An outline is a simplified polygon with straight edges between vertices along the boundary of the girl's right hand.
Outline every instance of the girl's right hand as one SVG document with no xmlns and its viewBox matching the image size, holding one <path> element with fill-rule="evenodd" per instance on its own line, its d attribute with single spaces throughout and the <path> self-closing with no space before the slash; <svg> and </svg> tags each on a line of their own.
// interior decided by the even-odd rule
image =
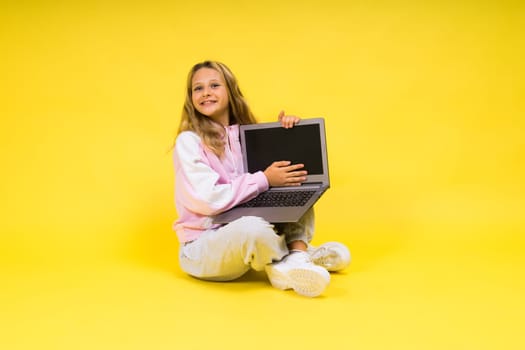
<svg viewBox="0 0 525 350">
<path fill-rule="evenodd" d="M 290 161 L 276 161 L 271 164 L 264 172 L 264 173 L 268 180 L 270 186 L 298 186 L 306 180 L 307 170 L 299 170 L 304 168 L 304 164 L 293 164 L 292 166 Z"/>
</svg>

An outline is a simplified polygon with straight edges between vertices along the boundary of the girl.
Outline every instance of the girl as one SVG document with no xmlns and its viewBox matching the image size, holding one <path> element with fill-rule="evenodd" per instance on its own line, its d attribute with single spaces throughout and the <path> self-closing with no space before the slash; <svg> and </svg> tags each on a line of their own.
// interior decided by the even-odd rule
<svg viewBox="0 0 525 350">
<path fill-rule="evenodd" d="M 226 281 L 238 278 L 252 268 L 258 271 L 265 270 L 272 285 L 280 289 L 293 289 L 299 294 L 312 297 L 320 295 L 328 285 L 330 278 L 329 272 L 344 269 L 350 263 L 350 253 L 344 245 L 332 241 L 317 248 L 309 246 L 313 233 L 314 216 L 312 208 L 296 223 L 277 224 L 273 225 L 258 217 L 244 217 L 225 225 L 212 224 L 212 216 L 253 198 L 271 186 L 299 186 L 305 179 L 306 172 L 301 164 L 293 164 L 285 160 L 277 160 L 266 169 L 255 173 L 246 173 L 243 169 L 238 125 L 256 123 L 256 119 L 247 104 L 231 71 L 221 62 L 207 61 L 194 65 L 187 78 L 187 93 L 174 150 L 174 161 L 176 181 L 175 198 L 179 218 L 173 225 L 181 244 L 180 251 L 180 264 L 185 273 L 201 279 L 215 281 Z M 300 121 L 298 117 L 285 115 L 282 111 L 278 117 L 284 128 L 290 128 Z"/>
</svg>

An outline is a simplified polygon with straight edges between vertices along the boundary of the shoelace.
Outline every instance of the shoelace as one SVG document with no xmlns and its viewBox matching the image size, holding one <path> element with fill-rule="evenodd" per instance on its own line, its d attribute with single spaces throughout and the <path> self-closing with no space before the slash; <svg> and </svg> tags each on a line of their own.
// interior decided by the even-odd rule
<svg viewBox="0 0 525 350">
<path fill-rule="evenodd" d="M 301 251 L 292 251 L 288 258 L 294 260 L 292 261 L 308 263 L 312 263 L 312 260 L 309 254 L 305 252 Z"/>
</svg>

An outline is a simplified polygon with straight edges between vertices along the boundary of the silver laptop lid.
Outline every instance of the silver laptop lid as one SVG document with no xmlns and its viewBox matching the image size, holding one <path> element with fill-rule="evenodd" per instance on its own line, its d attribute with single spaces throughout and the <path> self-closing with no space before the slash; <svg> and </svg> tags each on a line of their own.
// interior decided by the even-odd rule
<svg viewBox="0 0 525 350">
<path fill-rule="evenodd" d="M 312 118 L 302 120 L 292 128 L 287 129 L 283 128 L 280 122 L 264 123 L 245 125 L 240 126 L 240 138 L 243 155 L 244 169 L 251 173 L 258 171 L 264 171 L 272 162 L 280 160 L 289 160 L 294 164 L 303 163 L 308 173 L 306 183 L 321 183 L 329 185 L 329 178 L 324 118 Z"/>
</svg>

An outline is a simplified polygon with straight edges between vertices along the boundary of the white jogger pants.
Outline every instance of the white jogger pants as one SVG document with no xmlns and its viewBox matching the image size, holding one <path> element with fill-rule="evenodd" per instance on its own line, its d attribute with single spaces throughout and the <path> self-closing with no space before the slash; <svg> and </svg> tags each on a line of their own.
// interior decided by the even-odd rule
<svg viewBox="0 0 525 350">
<path fill-rule="evenodd" d="M 183 271 L 195 277 L 207 280 L 220 281 L 226 281 L 235 279 L 243 275 L 251 268 L 258 271 L 263 270 L 266 265 L 274 261 L 278 261 L 288 254 L 287 243 L 297 240 L 301 240 L 308 244 L 312 240 L 314 225 L 314 212 L 312 208 L 296 223 L 271 224 L 259 217 L 243 217 L 217 229 L 204 232 L 199 238 L 192 242 L 181 245 L 180 252 L 180 265 Z"/>
</svg>

